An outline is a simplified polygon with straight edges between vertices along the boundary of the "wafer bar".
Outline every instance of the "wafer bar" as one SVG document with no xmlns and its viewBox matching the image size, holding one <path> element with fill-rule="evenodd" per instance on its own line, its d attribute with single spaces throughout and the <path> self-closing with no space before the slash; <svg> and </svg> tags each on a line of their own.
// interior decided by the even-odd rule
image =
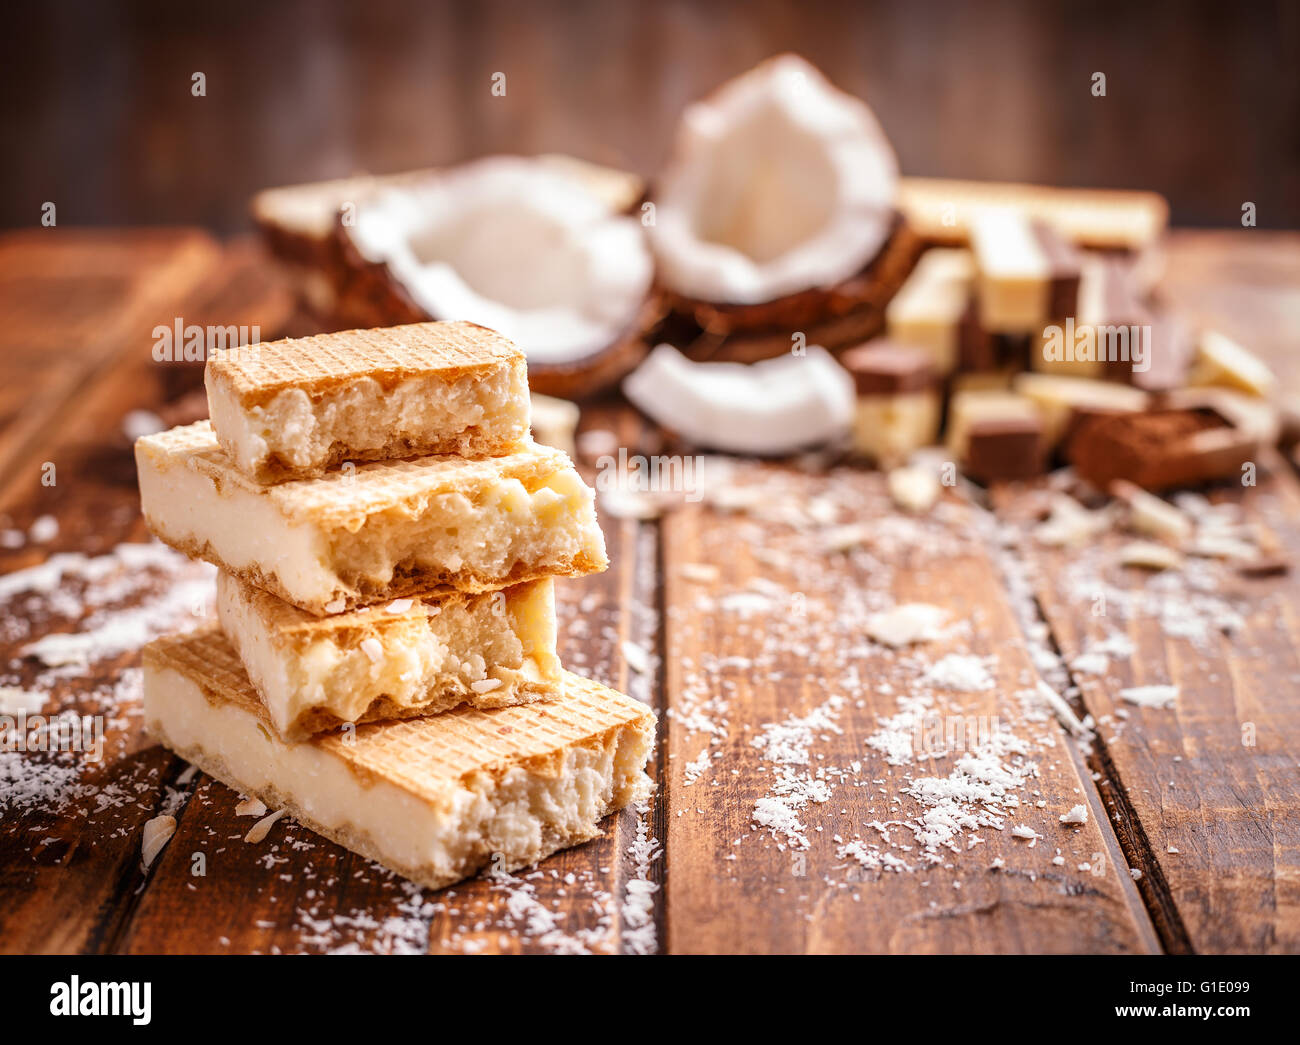
<svg viewBox="0 0 1300 1045">
<path fill-rule="evenodd" d="M 973 257 L 968 250 L 935 248 L 924 253 L 907 279 L 886 307 L 886 333 L 891 341 L 924 349 L 928 352 L 938 375 L 946 375 L 956 369 L 963 355 L 978 353 L 977 347 L 963 347 L 964 338 L 981 336 L 978 326 L 973 324 L 970 306 L 975 269 Z"/>
<path fill-rule="evenodd" d="M 602 570 L 607 564 L 603 536 L 596 521 L 593 492 L 583 483 L 566 453 L 529 442 L 512 455 L 476 459 L 436 456 L 362 464 L 313 478 L 265 486 L 245 477 L 219 447 L 208 422 L 201 422 L 137 440 L 136 455 L 143 511 L 150 528 L 161 540 L 196 558 L 203 558 L 315 615 L 335 613 L 382 600 L 455 589 L 473 594 L 548 576 L 574 576 Z"/>
<path fill-rule="evenodd" d="M 496 455 L 512 452 L 529 432 L 529 397 L 524 353 L 503 336 L 471 322 L 446 322 L 352 331 L 271 342 L 214 353 L 207 363 L 205 378 L 212 425 L 218 442 L 237 468 L 260 483 L 314 477 L 345 461 L 360 462 L 429 454 Z"/>
<path fill-rule="evenodd" d="M 475 596 L 455 593 L 437 598 L 396 600 L 328 617 L 315 617 L 223 571 L 217 578 L 217 614 L 223 631 L 237 650 L 277 734 L 292 741 L 339 725 L 439 713 L 462 704 L 485 708 L 522 704 L 553 697 L 562 674 L 557 654 L 553 583 L 549 578 Z"/>
<path fill-rule="evenodd" d="M 1150 326 L 1153 321 L 1151 309 L 1139 298 L 1132 275 L 1132 266 L 1113 258 L 1090 254 L 1081 260 L 1076 310 L 1054 316 L 1052 324 L 1035 336 L 1030 362 L 1033 369 L 1045 373 L 1097 379 L 1110 377 L 1131 381 L 1135 369 L 1148 367 L 1150 358 Z"/>
<path fill-rule="evenodd" d="M 1079 254 L 1050 226 L 1011 209 L 993 209 L 977 214 L 972 221 L 971 234 L 977 271 L 976 286 L 981 326 L 987 331 L 1004 334 L 1035 334 L 1052 320 L 1076 313 L 1080 274 Z"/>
<path fill-rule="evenodd" d="M 866 457 L 888 467 L 904 462 L 913 451 L 937 442 L 941 408 L 938 379 L 932 355 L 925 349 L 878 339 L 848 350 L 839 359 L 853 377 L 856 391 L 854 430 L 854 448 Z"/>
<path fill-rule="evenodd" d="M 466 707 L 435 716 L 365 725 L 290 745 L 272 734 L 264 710 L 230 643 L 215 628 L 155 641 L 143 650 L 145 728 L 168 748 L 243 795 L 255 797 L 329 839 L 431 889 L 445 887 L 489 865 L 500 871 L 515 870 L 598 835 L 602 817 L 647 796 L 652 786 L 644 771 L 653 746 L 655 716 L 637 700 L 567 672 L 555 701 L 486 711 Z"/>
<path fill-rule="evenodd" d="M 1030 218 L 1047 221 L 1076 245 L 1098 249 L 1140 250 L 1151 245 L 1163 234 L 1168 218 L 1168 204 L 1160 195 L 1148 192 L 1060 188 L 1014 183 L 907 177 L 900 179 L 899 205 L 911 226 L 928 241 L 948 245 L 967 245 L 974 215 L 989 208 L 1014 208 Z"/>
<path fill-rule="evenodd" d="M 1015 421 L 1038 422 L 1040 413 L 1032 400 L 1008 390 L 975 388 L 963 390 L 954 394 L 949 403 L 946 438 L 947 444 L 958 460 L 966 460 L 969 444 L 969 432 L 975 424 L 988 421 L 999 422 Z"/>
</svg>

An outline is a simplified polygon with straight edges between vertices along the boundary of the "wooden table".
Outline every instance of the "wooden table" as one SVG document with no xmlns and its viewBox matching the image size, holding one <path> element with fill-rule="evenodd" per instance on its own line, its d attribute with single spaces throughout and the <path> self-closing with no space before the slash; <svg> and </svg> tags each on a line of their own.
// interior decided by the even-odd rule
<svg viewBox="0 0 1300 1045">
<path fill-rule="evenodd" d="M 128 651 L 57 679 L 22 650 L 44 633 L 76 629 L 75 611 L 46 594 L 11 595 L 3 610 L 6 686 L 30 686 L 42 671 L 54 695 L 44 709 L 107 715 L 106 758 L 78 767 L 63 804 L 15 803 L 16 783 L 0 774 L 0 949 L 13 952 L 179 952 L 661 950 L 671 952 L 1300 952 L 1300 575 L 1230 580 L 1212 594 L 1240 617 L 1230 638 L 1213 626 L 1196 641 L 1170 636 L 1151 615 L 1096 616 L 1079 563 L 1093 557 L 1113 603 L 1155 582 L 1104 563 L 1119 534 L 1070 555 L 1005 536 L 1032 511 L 1032 495 L 995 494 L 996 518 L 954 491 L 923 521 L 898 517 L 873 472 L 738 463 L 725 481 L 732 509 L 707 496 L 649 520 L 603 516 L 613 564 L 607 574 L 562 585 L 562 653 L 570 667 L 646 698 L 661 712 L 654 804 L 608 820 L 604 837 L 506 881 L 479 879 L 436 894 L 419 890 L 287 821 L 259 845 L 241 841 L 252 822 L 235 816 L 236 796 L 142 737 Z M 4 573 L 35 565 L 57 551 L 104 556 L 120 542 L 145 540 L 123 418 L 133 408 L 157 410 L 197 384 L 195 368 L 152 361 L 155 324 L 258 324 L 264 337 L 300 331 L 288 293 L 254 245 L 183 230 L 84 232 L 33 230 L 0 238 L 0 525 L 25 531 L 43 514 L 58 518 L 58 536 L 0 552 Z M 894 766 L 873 743 L 924 665 L 947 653 L 981 656 L 994 688 L 945 693 L 945 714 L 998 721 L 1026 744 L 1021 807 L 995 825 L 965 830 L 930 863 L 919 846 L 891 847 L 924 810 L 906 791 L 921 776 L 945 777 L 957 756 Z M 1265 353 L 1294 387 L 1300 293 L 1300 236 L 1253 232 L 1172 234 L 1165 294 Z M 1089 643 L 1119 628 L 1137 649 L 1103 676 L 1074 673 L 1081 703 L 1101 724 L 1090 754 L 1081 753 L 1055 718 L 1024 695 L 1037 676 L 1026 635 L 1073 660 Z M 863 613 L 896 600 L 939 604 L 958 625 L 917 655 L 888 653 L 864 640 Z M 1300 553 L 1300 486 L 1278 458 L 1256 488 L 1220 490 L 1294 557 Z M 584 427 L 610 430 L 633 448 L 654 437 L 627 407 L 606 403 L 584 411 Z M 141 867 L 142 825 L 162 809 L 176 812 L 179 829 L 150 869 Z M 1174 710 L 1129 705 L 1118 691 L 1156 681 L 1180 686 Z M 768 830 L 753 817 L 811 786 L 824 791 L 796 809 L 797 827 Z M 1089 811 L 1086 825 L 1065 828 L 1057 817 L 1077 804 Z M 911 868 L 880 869 L 874 851 Z M 1011 833 L 1021 823 L 1041 836 L 1032 842 Z M 842 527 L 873 519 L 865 538 Z"/>
</svg>

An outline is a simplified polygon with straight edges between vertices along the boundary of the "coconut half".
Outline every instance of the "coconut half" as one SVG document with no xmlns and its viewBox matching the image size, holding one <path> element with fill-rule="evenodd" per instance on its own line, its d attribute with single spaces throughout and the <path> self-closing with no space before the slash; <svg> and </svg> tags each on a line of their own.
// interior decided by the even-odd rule
<svg viewBox="0 0 1300 1045">
<path fill-rule="evenodd" d="M 686 109 L 680 122 L 671 159 L 656 188 L 654 223 L 648 230 L 662 286 L 682 302 L 726 307 L 765 305 L 814 290 L 829 290 L 862 272 L 880 253 L 896 227 L 897 160 L 877 120 L 864 102 L 835 88 L 815 67 L 796 55 L 784 55 L 766 61 Z M 755 325 L 737 308 L 732 324 L 740 328 Z M 770 308 L 755 321 L 771 322 Z"/>
<path fill-rule="evenodd" d="M 356 317 L 372 320 L 374 325 L 423 320 L 469 320 L 501 332 L 525 350 L 533 389 L 573 399 L 615 382 L 645 356 L 643 335 L 659 316 L 652 291 L 653 262 L 638 221 L 614 211 L 609 196 L 564 166 L 540 158 L 490 157 L 403 185 L 381 188 L 357 204 L 352 222 L 340 218 L 338 228 L 345 260 L 354 277 L 347 294 Z"/>
</svg>

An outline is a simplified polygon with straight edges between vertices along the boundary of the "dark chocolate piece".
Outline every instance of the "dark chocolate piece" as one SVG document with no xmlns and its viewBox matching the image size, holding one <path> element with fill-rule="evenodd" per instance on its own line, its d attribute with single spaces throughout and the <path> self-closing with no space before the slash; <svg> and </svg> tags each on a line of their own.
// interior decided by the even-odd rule
<svg viewBox="0 0 1300 1045">
<path fill-rule="evenodd" d="M 970 427 L 967 434 L 967 446 L 964 470 L 970 476 L 984 482 L 1019 480 L 1029 479 L 1044 473 L 1046 460 L 1046 447 L 1042 423 L 1037 418 L 1016 418 L 976 420 Z"/>
<path fill-rule="evenodd" d="M 1032 224 L 1033 233 L 1047 261 L 1050 274 L 1047 308 L 1047 319 L 1056 320 L 1077 314 L 1081 271 L 1081 257 L 1079 251 L 1048 223 L 1036 219 Z"/>
<path fill-rule="evenodd" d="M 998 346 L 993 335 L 984 329 L 980 321 L 977 298 L 971 297 L 958 325 L 958 349 L 957 372 L 976 372 L 994 370 L 999 366 Z"/>
<path fill-rule="evenodd" d="M 1264 578 L 1284 575 L 1289 572 L 1290 568 L 1289 560 L 1279 555 L 1272 555 L 1242 562 L 1237 565 L 1237 572 L 1242 576 L 1248 578 Z"/>
<path fill-rule="evenodd" d="M 1149 368 L 1142 371 L 1135 370 L 1130 364 L 1111 364 L 1120 369 L 1124 379 L 1134 386 L 1152 392 L 1165 392 L 1184 386 L 1195 354 L 1195 335 L 1189 324 L 1173 314 L 1149 313 L 1145 319 L 1143 333 L 1145 349 L 1149 356 Z"/>
<path fill-rule="evenodd" d="M 838 358 L 854 379 L 858 396 L 893 395 L 930 389 L 936 384 L 937 374 L 934 363 L 928 352 L 922 349 L 880 338 L 849 349 Z"/>
</svg>

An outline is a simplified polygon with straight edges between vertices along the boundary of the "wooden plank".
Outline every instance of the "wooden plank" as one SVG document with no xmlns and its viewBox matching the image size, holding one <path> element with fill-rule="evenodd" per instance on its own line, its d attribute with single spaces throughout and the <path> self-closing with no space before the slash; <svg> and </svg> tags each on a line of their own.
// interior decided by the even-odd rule
<svg viewBox="0 0 1300 1045">
<path fill-rule="evenodd" d="M 1156 942 L 1105 818 L 1063 731 L 1031 694 L 1035 673 L 1003 585 L 969 507 L 951 500 L 925 520 L 903 519 L 891 508 L 880 476 L 844 469 L 821 475 L 754 465 L 723 486 L 758 486 L 757 498 L 744 516 L 690 505 L 664 522 L 668 791 L 666 945 L 671 952 L 1132 952 L 1156 949 Z M 978 729 L 989 745 L 1001 726 L 1024 744 L 1024 754 L 994 757 L 994 774 L 1031 774 L 1009 791 L 1022 805 L 993 811 L 1001 827 L 961 828 L 928 859 L 912 832 L 930 808 L 904 790 L 928 793 L 923 777 L 947 780 L 966 756 L 979 757 Z M 911 600 L 936 604 L 951 614 L 952 633 L 911 650 L 892 652 L 866 640 L 869 614 Z M 924 672 L 949 654 L 983 658 L 991 688 L 961 693 L 925 681 Z M 934 701 L 918 738 L 905 720 L 881 721 L 907 711 L 909 696 Z M 945 734 L 960 724 L 974 730 L 944 753 L 926 742 L 936 724 Z M 790 832 L 762 828 L 753 819 L 761 809 L 778 825 L 789 811 L 803 826 Z M 878 745 L 898 731 L 910 755 L 891 763 Z M 1057 818 L 1079 803 L 1091 810 L 1083 827 L 1064 827 Z M 1042 835 L 1033 846 L 1010 833 L 1020 823 Z M 854 536 L 840 528 L 862 523 L 850 552 L 833 550 Z M 710 485 L 713 497 L 752 498 Z M 984 805 L 966 801 L 961 808 L 978 816 Z M 813 795 L 801 808 L 789 796 Z"/>
<path fill-rule="evenodd" d="M 1118 549 L 1133 536 L 1114 530 L 1083 549 L 1045 549 L 1028 538 L 1018 543 L 1034 566 L 1036 596 L 1068 663 L 1121 635 L 1135 651 L 1128 657 L 1111 654 L 1105 674 L 1074 672 L 1084 706 L 1100 724 L 1097 767 L 1111 777 L 1115 817 L 1130 820 L 1125 845 L 1134 863 L 1147 869 L 1141 886 L 1169 948 L 1208 952 L 1300 952 L 1300 707 L 1294 699 L 1300 679 L 1296 634 L 1300 621 L 1300 575 L 1246 579 L 1227 564 L 1190 559 L 1185 570 L 1156 576 L 1117 565 Z M 1272 476 L 1258 487 L 1216 489 L 1214 500 L 1240 505 L 1244 523 L 1260 528 L 1295 563 L 1300 550 L 1300 483 L 1274 459 Z M 1164 709 L 1133 705 L 1122 696 L 1125 688 L 1171 684 L 1179 690 L 1174 706 Z M 1007 520 L 1027 526 L 1025 501 L 1009 500 L 1002 507 Z"/>
<path fill-rule="evenodd" d="M 150 331 L 160 322 L 171 324 L 179 303 L 217 263 L 219 249 L 210 236 L 197 230 L 105 231 L 41 230 L 8 233 L 0 239 L 0 333 L 2 347 L 0 402 L 0 509 L 10 500 L 15 486 L 24 486 L 33 476 L 23 465 L 51 442 L 62 411 L 99 373 L 137 351 L 147 353 L 153 341 Z"/>
<path fill-rule="evenodd" d="M 50 694 L 42 710 L 100 717 L 104 732 L 103 760 L 83 763 L 82 752 L 59 757 L 30 751 L 7 753 L 8 786 L 0 830 L 0 946 L 13 952 L 110 950 L 127 922 L 145 878 L 139 873 L 141 825 L 174 799 L 167 790 L 181 764 L 141 737 L 134 647 L 110 656 L 92 655 L 92 663 L 53 670 L 22 652 L 50 632 L 81 631 L 103 623 L 77 605 L 82 582 L 73 580 L 43 592 L 20 592 L 6 601 L 0 650 L 6 661 L 5 684 Z M 186 292 L 168 300 L 156 289 L 130 305 L 131 319 L 113 319 L 106 325 L 126 340 L 100 346 L 105 359 L 115 360 L 60 403 L 52 384 L 40 404 L 49 424 L 42 443 L 25 459 L 19 454 L 7 488 L 10 510 L 3 526 L 26 529 L 42 514 L 58 520 L 57 536 L 0 551 L 0 568 L 6 573 L 38 564 L 54 552 L 106 553 L 119 543 L 147 537 L 139 513 L 130 445 L 122 431 L 123 416 L 133 407 L 158 407 L 164 380 L 150 356 L 148 330 L 178 314 L 203 318 L 203 306 L 222 311 L 217 299 L 225 278 L 237 281 L 254 257 L 235 251 L 226 267 L 214 265 L 197 297 L 192 276 L 209 241 L 175 234 L 169 238 L 184 276 L 168 275 L 155 243 L 145 238 L 146 265 L 131 262 L 131 249 L 103 236 L 107 254 L 128 271 L 162 273 L 159 284 Z M 161 618 L 153 626 L 180 627 L 186 623 L 191 607 L 168 606 L 186 591 L 176 587 L 178 573 L 124 565 L 109 580 L 121 590 L 111 606 L 125 611 L 151 601 Z M 21 790 L 12 775 L 61 797 L 58 801 L 12 803 Z M 41 486 L 38 466 L 43 459 L 56 464 L 55 485 Z M 0 386 L 18 380 L 7 355 L 0 364 Z M 74 262 L 86 247 L 78 238 L 68 246 Z M 61 282 L 60 265 L 47 258 L 51 278 Z M 34 294 L 31 307 L 43 307 L 44 295 Z M 39 325 L 29 317 L 22 330 Z"/>
</svg>

